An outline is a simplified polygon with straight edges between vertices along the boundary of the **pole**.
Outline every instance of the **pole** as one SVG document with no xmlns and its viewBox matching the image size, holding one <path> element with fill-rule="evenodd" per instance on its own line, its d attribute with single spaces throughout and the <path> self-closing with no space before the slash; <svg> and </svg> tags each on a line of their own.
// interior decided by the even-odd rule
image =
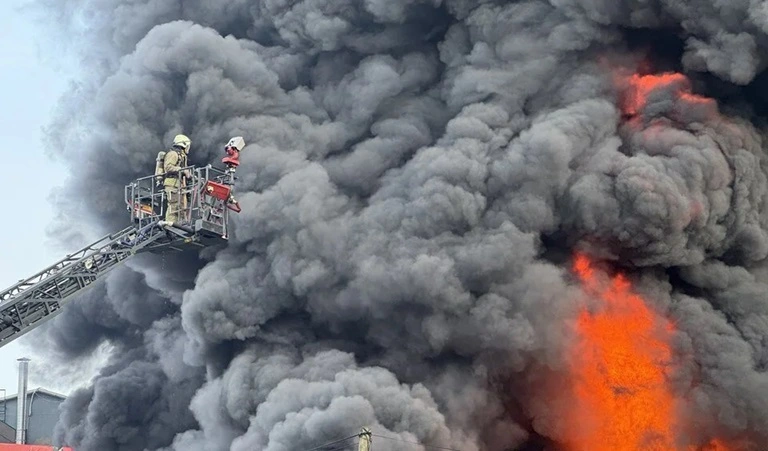
<svg viewBox="0 0 768 451">
<path fill-rule="evenodd" d="M 19 373 L 17 399 L 17 413 L 16 444 L 26 444 L 27 414 L 27 393 L 28 371 L 28 365 L 29 359 L 25 358 L 19 358 Z"/>
<path fill-rule="evenodd" d="M 358 451 L 370 451 L 371 447 L 371 434 L 372 436 L 371 430 L 367 427 L 363 427 L 358 435 L 359 439 L 359 444 Z"/>
</svg>

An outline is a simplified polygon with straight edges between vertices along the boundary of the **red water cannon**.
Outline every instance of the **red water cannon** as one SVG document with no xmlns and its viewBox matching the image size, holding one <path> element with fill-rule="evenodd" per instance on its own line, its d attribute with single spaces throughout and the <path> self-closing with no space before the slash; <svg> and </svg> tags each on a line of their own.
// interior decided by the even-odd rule
<svg viewBox="0 0 768 451">
<path fill-rule="evenodd" d="M 226 200 L 227 204 L 227 208 L 239 213 L 241 210 L 240 206 L 233 196 L 231 188 L 234 184 L 235 177 L 234 174 L 239 164 L 239 155 L 245 146 L 244 137 L 238 136 L 230 139 L 225 148 L 226 157 L 222 158 L 222 163 L 226 165 L 227 169 L 228 181 L 223 184 L 217 185 L 209 183 L 207 187 L 208 194 L 221 200 Z"/>
<path fill-rule="evenodd" d="M 232 137 L 225 147 L 225 153 L 228 155 L 222 159 L 222 163 L 226 165 L 229 169 L 233 169 L 240 165 L 239 158 L 239 154 L 242 150 L 245 145 L 244 137 Z"/>
<path fill-rule="evenodd" d="M 229 167 L 237 167 L 239 164 L 239 151 L 235 148 L 227 146 L 225 149 L 227 156 L 222 159 L 222 163 Z"/>
</svg>

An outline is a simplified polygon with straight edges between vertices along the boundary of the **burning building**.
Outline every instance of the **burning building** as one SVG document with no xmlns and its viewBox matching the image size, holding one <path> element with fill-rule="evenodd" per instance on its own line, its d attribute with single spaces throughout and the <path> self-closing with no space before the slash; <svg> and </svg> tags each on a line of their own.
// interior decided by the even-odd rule
<svg viewBox="0 0 768 451">
<path fill-rule="evenodd" d="M 63 100 L 50 134 L 52 146 L 77 174 L 57 196 L 57 234 L 72 243 L 121 228 L 123 183 L 152 172 L 154 155 L 182 131 L 192 138 L 191 161 L 199 165 L 218 160 L 229 136 L 246 137 L 239 172 L 240 213 L 229 246 L 200 255 L 135 259 L 45 327 L 52 355 L 70 363 L 108 342 L 112 358 L 92 384 L 67 398 L 57 436 L 79 450 L 274 450 L 310 448 L 370 425 L 375 451 L 424 449 L 414 443 L 472 451 L 553 450 L 750 451 L 768 449 L 768 285 L 768 183 L 765 146 L 767 12 L 761 2 L 646 0 L 394 0 L 190 1 L 46 0 L 41 7 L 46 26 L 83 65 L 83 77 Z M 376 433 L 404 441 L 376 440 Z"/>
</svg>

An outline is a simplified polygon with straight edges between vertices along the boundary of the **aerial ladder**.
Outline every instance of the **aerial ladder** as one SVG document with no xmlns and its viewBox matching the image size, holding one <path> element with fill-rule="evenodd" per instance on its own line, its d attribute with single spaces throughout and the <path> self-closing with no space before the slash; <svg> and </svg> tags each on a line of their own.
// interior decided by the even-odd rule
<svg viewBox="0 0 768 451">
<path fill-rule="evenodd" d="M 105 236 L 25 280 L 19 282 L 0 293 L 0 348 L 57 316 L 66 305 L 132 256 L 141 253 L 161 254 L 224 244 L 228 241 L 230 211 L 239 213 L 241 209 L 233 194 L 236 168 L 239 164 L 239 151 L 227 145 L 225 150 L 228 155 L 221 160 L 227 169 L 219 169 L 209 165 L 202 167 L 189 166 L 181 169 L 179 174 L 187 174 L 179 189 L 182 203 L 178 212 L 179 220 L 169 225 L 164 219 L 167 202 L 161 179 L 154 175 L 140 178 L 125 186 L 124 199 L 130 215 L 131 224 L 121 231 Z"/>
</svg>

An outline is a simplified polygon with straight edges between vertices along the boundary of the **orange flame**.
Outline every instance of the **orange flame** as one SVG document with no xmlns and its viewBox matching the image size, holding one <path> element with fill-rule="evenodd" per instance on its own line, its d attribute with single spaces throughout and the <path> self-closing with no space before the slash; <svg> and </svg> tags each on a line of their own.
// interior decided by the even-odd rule
<svg viewBox="0 0 768 451">
<path fill-rule="evenodd" d="M 622 103 L 623 113 L 628 116 L 635 116 L 641 113 L 648 103 L 650 95 L 656 93 L 666 92 L 669 99 L 683 106 L 690 107 L 697 107 L 702 117 L 710 117 L 716 113 L 717 109 L 716 102 L 712 99 L 692 93 L 690 80 L 682 74 L 670 72 L 656 75 L 643 75 L 633 74 L 628 77 L 619 77 L 618 81 L 624 88 Z"/>
<path fill-rule="evenodd" d="M 695 447 L 679 448 L 676 433 L 679 429 L 677 418 L 678 403 L 667 381 L 673 358 L 669 340 L 674 332 L 674 324 L 652 310 L 640 296 L 631 292 L 629 283 L 621 274 L 603 282 L 587 256 L 579 255 L 575 259 L 574 270 L 586 289 L 599 303 L 596 312 L 581 311 L 577 323 L 578 341 L 572 350 L 573 401 L 567 414 L 566 434 L 568 438 L 566 445 L 567 451 L 674 451 L 683 449 L 697 451 Z M 727 446 L 714 441 L 699 451 L 728 451 Z"/>
</svg>

